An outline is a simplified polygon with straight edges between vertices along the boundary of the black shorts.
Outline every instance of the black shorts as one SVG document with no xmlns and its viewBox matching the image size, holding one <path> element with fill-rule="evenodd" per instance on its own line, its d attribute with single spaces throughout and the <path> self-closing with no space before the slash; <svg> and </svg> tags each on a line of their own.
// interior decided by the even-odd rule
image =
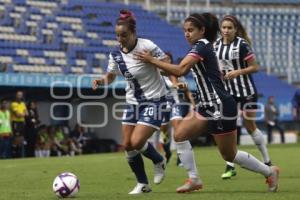
<svg viewBox="0 0 300 200">
<path fill-rule="evenodd" d="M 236 124 L 237 116 L 237 107 L 236 103 L 233 98 L 229 97 L 229 98 L 224 99 L 220 105 L 213 107 L 198 107 L 196 108 L 198 113 L 199 113 L 207 119 L 208 119 L 208 129 L 207 127 L 208 134 L 221 134 L 228 133 L 233 131 L 237 128 Z"/>
<path fill-rule="evenodd" d="M 17 122 L 13 121 L 12 124 L 13 135 L 16 136 L 24 136 L 25 130 L 25 123 L 23 122 Z"/>
<path fill-rule="evenodd" d="M 239 109 L 244 111 L 245 110 L 256 110 L 258 108 L 257 101 L 258 97 L 257 99 L 257 94 L 255 94 L 245 97 L 236 97 L 234 96 L 235 101 L 237 102 L 238 108 Z"/>
</svg>

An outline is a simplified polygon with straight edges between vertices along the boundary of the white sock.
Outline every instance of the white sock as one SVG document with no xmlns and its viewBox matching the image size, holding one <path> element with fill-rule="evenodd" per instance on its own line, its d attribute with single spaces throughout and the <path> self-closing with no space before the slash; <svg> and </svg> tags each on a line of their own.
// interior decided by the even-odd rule
<svg viewBox="0 0 300 200">
<path fill-rule="evenodd" d="M 50 157 L 50 150 L 45 150 L 45 157 Z"/>
<path fill-rule="evenodd" d="M 35 150 L 35 157 L 40 157 L 39 150 Z"/>
<path fill-rule="evenodd" d="M 196 165 L 194 155 L 194 151 L 193 153 L 192 147 L 189 141 L 186 141 L 182 142 L 177 142 L 176 144 L 177 148 L 177 152 L 182 163 L 184 167 L 188 172 L 189 179 L 190 178 L 198 178 L 198 174 Z"/>
<path fill-rule="evenodd" d="M 257 128 L 254 132 L 250 134 L 254 142 L 258 148 L 262 155 L 264 162 L 265 163 L 266 163 L 270 162 L 270 158 L 268 152 L 265 140 L 261 131 Z"/>
<path fill-rule="evenodd" d="M 234 163 L 226 161 L 226 163 L 229 167 L 230 166 L 234 168 L 235 167 Z"/>
<path fill-rule="evenodd" d="M 43 157 L 43 150 L 40 150 L 38 151 L 39 157 Z"/>
<path fill-rule="evenodd" d="M 236 154 L 235 158 L 233 162 L 240 165 L 240 166 L 249 170 L 252 171 L 259 173 L 265 176 L 266 177 L 270 176 L 271 172 L 272 174 L 271 168 L 260 161 L 250 154 L 246 152 L 238 150 Z"/>
</svg>

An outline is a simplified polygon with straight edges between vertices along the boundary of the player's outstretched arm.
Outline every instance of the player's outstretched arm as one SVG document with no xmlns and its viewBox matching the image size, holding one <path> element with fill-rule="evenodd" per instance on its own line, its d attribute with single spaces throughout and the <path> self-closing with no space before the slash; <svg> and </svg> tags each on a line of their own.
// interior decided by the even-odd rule
<svg viewBox="0 0 300 200">
<path fill-rule="evenodd" d="M 116 74 L 109 72 L 107 72 L 102 78 L 98 79 L 94 79 L 92 82 L 92 89 L 95 90 L 99 87 L 97 86 L 104 85 L 108 85 L 112 83 L 115 79 L 116 78 Z"/>
</svg>

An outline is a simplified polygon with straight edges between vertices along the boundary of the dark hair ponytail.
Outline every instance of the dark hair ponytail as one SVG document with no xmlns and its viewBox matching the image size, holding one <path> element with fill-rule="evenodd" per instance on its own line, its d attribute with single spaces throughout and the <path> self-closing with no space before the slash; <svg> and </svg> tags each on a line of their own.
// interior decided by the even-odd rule
<svg viewBox="0 0 300 200">
<path fill-rule="evenodd" d="M 218 36 L 219 28 L 218 18 L 214 15 L 210 13 L 203 13 L 202 15 L 205 20 L 205 29 L 206 27 L 205 34 L 205 38 L 212 43 L 214 43 L 216 40 Z"/>
<path fill-rule="evenodd" d="M 247 33 L 246 30 L 239 20 L 234 16 L 232 15 L 227 15 L 223 17 L 222 22 L 226 20 L 231 21 L 234 25 L 237 30 L 236 36 L 238 36 L 246 40 L 249 44 L 250 46 L 252 42 Z"/>
<path fill-rule="evenodd" d="M 127 26 L 129 30 L 135 33 L 136 31 L 136 22 L 134 14 L 130 11 L 125 9 L 121 9 L 123 10 L 120 10 L 119 14 L 119 18 L 117 20 L 116 25 L 123 25 Z"/>
</svg>

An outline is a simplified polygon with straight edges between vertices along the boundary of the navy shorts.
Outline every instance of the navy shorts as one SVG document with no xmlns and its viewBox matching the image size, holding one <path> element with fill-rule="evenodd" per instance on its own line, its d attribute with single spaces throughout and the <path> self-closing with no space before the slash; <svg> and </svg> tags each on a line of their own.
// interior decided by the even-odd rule
<svg viewBox="0 0 300 200">
<path fill-rule="evenodd" d="M 122 125 L 123 124 L 127 124 L 131 125 L 142 124 L 152 127 L 158 130 L 159 130 L 163 119 L 167 110 L 167 102 L 165 98 L 161 98 L 158 100 L 150 100 L 140 103 L 137 105 L 131 104 L 127 104 L 127 105 L 123 113 Z"/>
<path fill-rule="evenodd" d="M 257 99 L 257 94 L 255 94 L 245 97 L 234 97 L 234 98 L 237 103 L 238 109 L 245 111 L 246 110 L 256 110 L 258 107 L 257 103 L 258 97 Z"/>
<path fill-rule="evenodd" d="M 186 102 L 181 102 L 183 103 L 177 103 L 173 105 L 171 116 L 171 120 L 178 119 L 183 119 L 189 112 L 191 108 L 191 104 Z"/>
<path fill-rule="evenodd" d="M 237 128 L 236 124 L 237 116 L 237 105 L 233 98 L 229 97 L 230 98 L 223 99 L 222 104 L 219 105 L 215 107 L 198 107 L 196 108 L 197 112 L 203 116 L 208 119 L 208 128 L 207 130 L 209 134 L 221 134 L 228 133 L 233 131 Z"/>
<path fill-rule="evenodd" d="M 175 101 L 173 97 L 168 97 L 167 100 L 167 104 L 165 112 L 164 110 L 163 113 L 162 125 L 165 125 L 169 123 L 170 121 L 171 114 L 173 105 L 175 104 Z"/>
</svg>

